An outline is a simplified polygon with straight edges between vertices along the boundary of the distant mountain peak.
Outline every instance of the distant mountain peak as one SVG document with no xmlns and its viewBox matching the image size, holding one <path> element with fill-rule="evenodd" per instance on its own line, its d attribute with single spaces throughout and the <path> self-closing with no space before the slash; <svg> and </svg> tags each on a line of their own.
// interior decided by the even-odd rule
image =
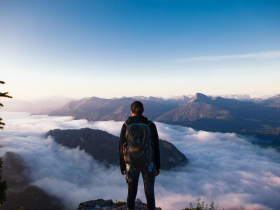
<svg viewBox="0 0 280 210">
<path fill-rule="evenodd" d="M 201 93 L 196 93 L 195 96 L 187 103 L 195 102 L 208 103 L 212 101 L 213 100 L 209 97 Z"/>
<path fill-rule="evenodd" d="M 278 94 L 269 98 L 268 99 L 268 100 L 275 99 L 276 99 L 280 98 L 280 94 Z"/>
<path fill-rule="evenodd" d="M 198 98 L 199 97 L 207 97 L 207 96 L 201 93 L 196 93 L 194 97 Z"/>
</svg>

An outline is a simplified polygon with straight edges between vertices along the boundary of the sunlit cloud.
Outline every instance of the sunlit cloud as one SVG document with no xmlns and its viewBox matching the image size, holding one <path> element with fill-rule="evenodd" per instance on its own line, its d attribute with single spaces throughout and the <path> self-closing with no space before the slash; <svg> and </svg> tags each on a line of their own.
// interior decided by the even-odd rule
<svg viewBox="0 0 280 210">
<path fill-rule="evenodd" d="M 211 56 L 207 56 L 189 57 L 185 58 L 177 59 L 174 61 L 181 62 L 196 62 L 219 61 L 237 59 L 264 59 L 275 58 L 280 57 L 280 51 L 269 51 L 265 52 L 255 53 L 248 54 L 230 55 Z"/>
</svg>

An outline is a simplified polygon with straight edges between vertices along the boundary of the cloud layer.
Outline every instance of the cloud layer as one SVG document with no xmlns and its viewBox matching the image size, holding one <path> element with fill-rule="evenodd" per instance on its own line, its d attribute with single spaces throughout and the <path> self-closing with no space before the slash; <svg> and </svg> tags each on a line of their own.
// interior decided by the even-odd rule
<svg viewBox="0 0 280 210">
<path fill-rule="evenodd" d="M 214 133 L 194 130 L 186 127 L 168 125 L 161 123 L 156 123 L 160 138 L 170 141 L 189 158 L 189 165 L 172 171 L 163 171 L 156 179 L 156 205 L 161 207 L 165 210 L 170 209 L 181 209 L 187 207 L 190 201 L 194 203 L 198 197 L 209 204 L 212 200 L 219 204 L 219 209 L 257 208 L 272 209 L 277 209 L 280 205 L 279 199 L 280 195 L 280 154 L 272 149 L 264 149 L 253 145 L 244 138 L 233 133 Z M 31 115 L 27 113 L 21 113 L 1 112 L 1 116 L 6 124 L 5 129 L 0 132 L 1 145 L 0 152 L 1 157 L 7 151 L 13 151 L 21 155 L 30 169 L 30 175 L 34 184 L 61 198 L 70 209 L 76 209 L 80 202 L 88 200 L 101 198 L 114 200 L 119 199 L 126 200 L 126 186 L 124 177 L 121 175 L 118 167 L 106 168 L 84 152 L 77 149 L 69 149 L 56 144 L 51 138 L 45 139 L 44 135 L 48 130 L 56 128 L 65 129 L 78 129 L 84 127 L 88 127 L 107 131 L 115 135 L 119 135 L 122 122 L 88 122 L 84 120 L 72 120 L 72 117 L 51 117 L 43 115 Z M 138 197 L 145 202 L 143 183 L 140 177 Z"/>
</svg>

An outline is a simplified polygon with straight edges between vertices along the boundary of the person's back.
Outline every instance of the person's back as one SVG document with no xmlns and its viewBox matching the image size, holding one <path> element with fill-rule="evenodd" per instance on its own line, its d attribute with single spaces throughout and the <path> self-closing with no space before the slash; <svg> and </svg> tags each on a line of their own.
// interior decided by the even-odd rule
<svg viewBox="0 0 280 210">
<path fill-rule="evenodd" d="M 134 210 L 135 205 L 135 201 L 138 187 L 139 174 L 142 173 L 146 198 L 147 198 L 147 210 L 155 210 L 155 203 L 154 188 L 155 178 L 160 172 L 160 159 L 159 142 L 157 130 L 155 124 L 142 115 L 144 111 L 143 103 L 136 101 L 131 104 L 131 112 L 132 116 L 127 119 L 123 125 L 121 130 L 120 137 L 119 148 L 120 160 L 120 164 L 121 174 L 126 176 L 128 185 L 127 208 L 129 210 Z M 151 144 L 153 153 L 152 158 L 152 166 L 149 171 L 148 165 L 141 167 L 136 167 L 130 164 L 126 164 L 124 157 L 124 152 L 128 143 L 127 141 L 126 134 L 128 127 L 133 124 L 141 124 L 149 127 Z"/>
</svg>

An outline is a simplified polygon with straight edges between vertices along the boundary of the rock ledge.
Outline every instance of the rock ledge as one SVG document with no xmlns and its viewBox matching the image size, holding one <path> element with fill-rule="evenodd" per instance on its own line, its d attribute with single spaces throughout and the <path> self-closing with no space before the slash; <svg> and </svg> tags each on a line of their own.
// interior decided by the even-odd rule
<svg viewBox="0 0 280 210">
<path fill-rule="evenodd" d="M 126 204 L 124 203 L 120 207 L 121 202 L 113 203 L 114 202 L 110 199 L 111 200 L 96 199 L 98 200 L 92 200 L 83 202 L 79 204 L 78 210 L 127 210 Z M 147 204 L 143 203 L 142 202 L 140 199 L 137 199 L 135 203 L 135 210 L 146 210 L 147 208 Z M 156 206 L 156 210 L 162 210 L 161 208 L 157 208 Z"/>
</svg>

